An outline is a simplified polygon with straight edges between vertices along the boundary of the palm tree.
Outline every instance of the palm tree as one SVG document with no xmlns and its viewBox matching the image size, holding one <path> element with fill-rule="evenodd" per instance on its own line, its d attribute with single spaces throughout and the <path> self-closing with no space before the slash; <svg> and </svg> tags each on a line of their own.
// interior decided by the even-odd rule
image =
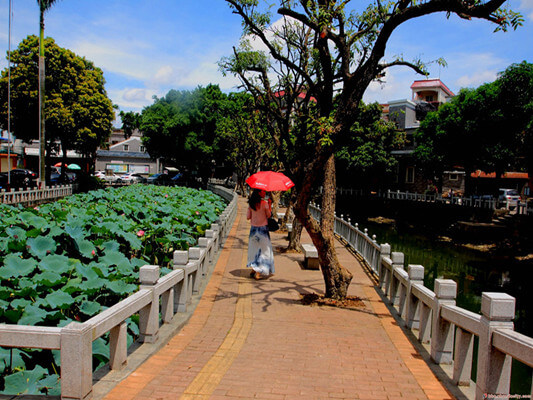
<svg viewBox="0 0 533 400">
<path fill-rule="evenodd" d="M 58 0 L 37 0 L 40 10 L 40 25 L 39 48 L 39 122 L 40 120 L 39 129 L 40 151 L 39 178 L 41 187 L 44 187 L 45 181 L 45 120 L 44 107 L 45 103 L 44 99 L 45 89 L 45 63 L 44 40 L 44 13 Z"/>
</svg>

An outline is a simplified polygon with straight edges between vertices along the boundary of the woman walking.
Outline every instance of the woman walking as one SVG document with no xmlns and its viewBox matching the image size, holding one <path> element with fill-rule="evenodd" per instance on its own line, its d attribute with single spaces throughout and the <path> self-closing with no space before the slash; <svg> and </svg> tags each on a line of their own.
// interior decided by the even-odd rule
<svg viewBox="0 0 533 400">
<path fill-rule="evenodd" d="M 267 193 L 263 190 L 254 189 L 248 201 L 249 207 L 247 211 L 247 219 L 251 221 L 251 227 L 249 236 L 248 253 L 248 259 L 247 266 L 253 269 L 252 275 L 255 279 L 259 279 L 270 276 L 274 274 L 274 259 L 268 227 L 268 219 L 271 215 L 271 204 L 272 200 L 269 198 L 268 202 L 263 199 Z"/>
</svg>

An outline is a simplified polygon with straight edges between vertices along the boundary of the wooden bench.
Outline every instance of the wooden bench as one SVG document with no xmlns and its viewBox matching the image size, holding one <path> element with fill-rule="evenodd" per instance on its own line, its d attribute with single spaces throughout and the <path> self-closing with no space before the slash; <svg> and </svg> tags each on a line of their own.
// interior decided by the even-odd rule
<svg viewBox="0 0 533 400">
<path fill-rule="evenodd" d="M 304 253 L 304 266 L 306 269 L 317 270 L 319 269 L 318 251 L 317 251 L 316 247 L 312 244 L 302 244 L 302 249 Z"/>
</svg>

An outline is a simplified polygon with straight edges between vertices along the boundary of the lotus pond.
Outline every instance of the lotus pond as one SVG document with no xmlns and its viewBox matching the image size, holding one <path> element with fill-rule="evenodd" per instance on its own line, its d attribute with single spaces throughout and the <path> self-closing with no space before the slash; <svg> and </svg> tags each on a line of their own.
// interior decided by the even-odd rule
<svg viewBox="0 0 533 400">
<path fill-rule="evenodd" d="M 178 187 L 134 185 L 117 189 L 109 189 L 71 196 L 56 202 L 26 209 L 0 204 L 0 323 L 62 327 L 73 321 L 83 322 L 121 300 L 138 289 L 139 267 L 148 264 L 161 266 L 161 274 L 170 272 L 173 250 L 185 250 L 194 245 L 225 208 L 225 203 L 219 196 L 207 191 Z M 60 394 L 59 371 L 60 362 L 59 351 L 0 348 L 0 394 Z M 95 371 L 108 361 L 109 350 L 105 336 L 93 342 L 93 364 Z M 138 318 L 133 317 L 128 320 L 128 342 L 132 343 L 138 333 Z"/>
</svg>

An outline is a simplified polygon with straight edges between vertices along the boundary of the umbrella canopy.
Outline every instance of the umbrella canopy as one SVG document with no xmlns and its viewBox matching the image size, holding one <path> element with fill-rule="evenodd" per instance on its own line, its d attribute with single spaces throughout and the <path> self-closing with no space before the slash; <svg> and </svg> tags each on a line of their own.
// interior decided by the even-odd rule
<svg viewBox="0 0 533 400">
<path fill-rule="evenodd" d="M 54 167 L 61 167 L 63 164 L 61 162 L 57 162 L 59 163 L 54 164 Z"/>
<path fill-rule="evenodd" d="M 267 191 L 285 191 L 289 189 L 295 185 L 288 177 L 281 173 L 272 171 L 260 171 L 250 176 L 246 181 L 246 182 L 250 187 Z"/>
<path fill-rule="evenodd" d="M 74 164 L 69 164 L 67 168 L 70 170 L 81 170 L 81 167 L 77 164 L 76 164 L 72 163 Z"/>
</svg>

